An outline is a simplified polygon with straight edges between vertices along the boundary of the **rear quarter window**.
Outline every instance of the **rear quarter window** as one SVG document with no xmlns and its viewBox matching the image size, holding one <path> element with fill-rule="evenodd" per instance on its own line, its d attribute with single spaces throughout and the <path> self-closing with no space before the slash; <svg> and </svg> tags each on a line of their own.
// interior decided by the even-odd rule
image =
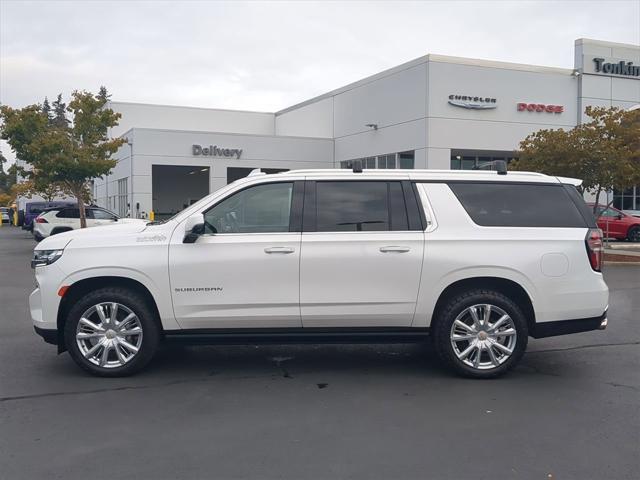
<svg viewBox="0 0 640 480">
<path fill-rule="evenodd" d="M 550 227 L 583 228 L 588 226 L 587 222 L 563 185 L 559 184 L 528 184 L 508 183 L 462 182 L 448 184 L 451 189 L 473 221 L 479 226 L 512 227 Z"/>
</svg>

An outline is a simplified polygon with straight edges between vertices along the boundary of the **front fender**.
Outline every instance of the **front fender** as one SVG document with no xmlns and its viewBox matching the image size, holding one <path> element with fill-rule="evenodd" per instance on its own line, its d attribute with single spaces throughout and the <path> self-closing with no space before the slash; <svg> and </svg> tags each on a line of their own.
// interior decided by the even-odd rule
<svg viewBox="0 0 640 480">
<path fill-rule="evenodd" d="M 159 312 L 162 325 L 164 329 L 181 329 L 174 316 L 170 290 L 167 274 L 159 281 L 155 281 L 147 274 L 135 269 L 119 266 L 121 267 L 91 267 L 78 270 L 69 275 L 62 281 L 61 285 L 70 286 L 84 280 L 101 277 L 122 278 L 133 280 L 141 284 L 149 291 L 155 302 Z"/>
</svg>

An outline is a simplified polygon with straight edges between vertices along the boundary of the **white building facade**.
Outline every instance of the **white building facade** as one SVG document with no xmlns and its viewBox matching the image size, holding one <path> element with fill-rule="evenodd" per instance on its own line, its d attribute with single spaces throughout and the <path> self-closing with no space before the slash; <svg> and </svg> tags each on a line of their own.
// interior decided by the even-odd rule
<svg viewBox="0 0 640 480">
<path fill-rule="evenodd" d="M 565 69 L 434 55 L 422 57 L 275 113 L 237 111 L 110 102 L 110 108 L 122 114 L 120 124 L 110 134 L 126 137 L 128 141 L 117 153 L 118 164 L 111 174 L 94 182 L 94 195 L 98 204 L 123 215 L 144 216 L 153 210 L 159 218 L 175 213 L 196 200 L 257 168 L 272 172 L 291 169 L 349 167 L 354 159 L 362 160 L 364 168 L 395 168 L 464 169 L 487 165 L 495 159 L 509 160 L 520 143 L 528 134 L 541 129 L 571 128 L 585 120 L 584 110 L 587 105 L 630 108 L 640 103 L 640 46 L 581 39 L 575 41 L 575 66 Z M 640 210 L 640 191 L 640 186 L 617 194 L 616 206 L 629 210 Z"/>
</svg>

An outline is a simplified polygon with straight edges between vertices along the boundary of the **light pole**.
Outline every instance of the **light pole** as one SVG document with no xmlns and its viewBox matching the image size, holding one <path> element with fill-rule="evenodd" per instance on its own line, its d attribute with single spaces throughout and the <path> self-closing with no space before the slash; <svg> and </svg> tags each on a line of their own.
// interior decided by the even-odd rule
<svg viewBox="0 0 640 480">
<path fill-rule="evenodd" d="M 132 219 L 133 217 L 133 213 L 131 209 L 135 208 L 134 207 L 133 188 L 133 142 L 127 137 L 127 143 L 130 148 L 130 156 L 129 160 L 130 162 L 130 181 L 131 199 L 129 203 L 130 207 L 129 207 L 131 214 Z M 134 217 L 137 218 L 137 211 Z"/>
</svg>

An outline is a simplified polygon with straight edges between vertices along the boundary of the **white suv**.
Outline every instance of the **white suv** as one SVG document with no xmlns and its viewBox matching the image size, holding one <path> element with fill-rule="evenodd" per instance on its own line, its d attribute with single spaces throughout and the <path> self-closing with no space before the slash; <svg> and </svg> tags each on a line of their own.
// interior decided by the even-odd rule
<svg viewBox="0 0 640 480">
<path fill-rule="evenodd" d="M 78 206 L 64 206 L 62 207 L 54 207 L 46 209 L 35 218 L 33 224 L 33 234 L 35 239 L 39 241 L 49 236 L 68 231 L 80 228 L 80 218 Z M 85 206 L 87 227 L 113 224 L 119 220 L 119 217 L 113 213 L 101 208 Z"/>
<path fill-rule="evenodd" d="M 442 362 L 460 374 L 473 377 L 494 377 L 511 369 L 523 356 L 529 336 L 536 338 L 605 328 L 607 322 L 608 290 L 601 273 L 602 235 L 575 187 L 580 181 L 531 173 L 448 171 L 363 171 L 355 170 L 294 171 L 273 175 L 253 174 L 213 193 L 164 223 L 128 224 L 64 233 L 44 239 L 35 249 L 33 264 L 38 287 L 30 296 L 31 316 L 37 332 L 48 342 L 69 353 L 79 366 L 98 376 L 121 376 L 138 371 L 150 361 L 161 342 L 226 343 L 422 342 L 431 339 Z"/>
</svg>

